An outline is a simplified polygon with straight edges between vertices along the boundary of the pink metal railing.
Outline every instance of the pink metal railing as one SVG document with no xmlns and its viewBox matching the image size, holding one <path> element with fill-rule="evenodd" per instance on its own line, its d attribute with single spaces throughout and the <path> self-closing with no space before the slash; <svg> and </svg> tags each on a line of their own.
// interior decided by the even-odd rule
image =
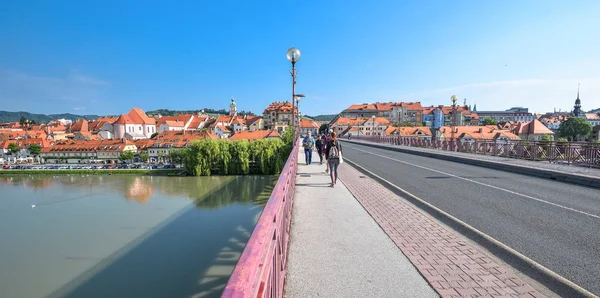
<svg viewBox="0 0 600 298">
<path fill-rule="evenodd" d="M 454 141 L 449 141 L 430 138 L 389 136 L 352 136 L 351 139 L 368 141 L 396 145 L 418 147 L 476 154 L 489 155 L 521 159 L 540 161 L 546 161 L 554 163 L 562 163 L 589 166 L 600 166 L 600 143 L 582 142 L 533 141 L 524 140 L 514 141 L 481 140 L 465 141 L 458 140 Z"/>
<path fill-rule="evenodd" d="M 260 297 L 283 297 L 285 280 L 289 241 L 292 207 L 297 169 L 298 150 L 300 146 L 296 143 L 281 173 L 272 193 L 236 266 L 221 297 L 233 298 Z"/>
</svg>

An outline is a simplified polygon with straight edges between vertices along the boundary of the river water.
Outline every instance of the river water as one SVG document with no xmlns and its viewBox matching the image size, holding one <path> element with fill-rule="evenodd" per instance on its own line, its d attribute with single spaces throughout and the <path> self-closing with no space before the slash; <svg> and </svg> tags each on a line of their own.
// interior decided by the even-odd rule
<svg viewBox="0 0 600 298">
<path fill-rule="evenodd" d="M 0 176 L 0 298 L 79 297 L 145 297 L 219 297 L 237 261 L 276 182 L 276 176 L 162 177 L 122 175 L 63 175 L 59 176 Z"/>
</svg>

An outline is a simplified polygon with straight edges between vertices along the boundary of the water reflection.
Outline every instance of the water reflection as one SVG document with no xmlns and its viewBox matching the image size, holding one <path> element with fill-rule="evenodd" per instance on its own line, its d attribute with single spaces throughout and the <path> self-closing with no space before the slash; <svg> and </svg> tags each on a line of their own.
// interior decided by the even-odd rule
<svg viewBox="0 0 600 298">
<path fill-rule="evenodd" d="M 104 191 L 121 194 L 127 200 L 136 202 L 140 204 L 145 204 L 158 192 L 163 196 L 179 197 L 184 196 L 195 201 L 196 206 L 202 208 L 215 209 L 236 203 L 246 203 L 253 202 L 260 205 L 264 205 L 272 192 L 272 186 L 265 188 L 265 185 L 274 185 L 278 177 L 272 176 L 222 176 L 200 177 L 164 177 L 121 175 L 109 176 L 85 174 L 81 175 L 59 175 L 55 176 L 45 175 L 19 175 L 0 178 L 0 189 L 5 185 L 20 186 L 36 190 L 52 187 L 56 184 L 64 188 L 96 189 L 100 188 Z M 205 196 L 221 186 L 225 188 L 211 196 Z M 115 183 L 114 179 L 118 177 L 118 183 Z M 44 205 L 43 201 L 37 205 Z"/>
<path fill-rule="evenodd" d="M 58 176 L 24 176 L 2 177 L 0 183 L 0 233 L 3 237 L 0 262 L 0 297 L 65 298 L 92 297 L 219 297 L 242 252 L 259 216 L 275 185 L 277 177 L 268 176 L 186 177 L 162 177 L 123 175 L 62 175 Z M 29 203 L 38 205 L 29 209 Z"/>
</svg>

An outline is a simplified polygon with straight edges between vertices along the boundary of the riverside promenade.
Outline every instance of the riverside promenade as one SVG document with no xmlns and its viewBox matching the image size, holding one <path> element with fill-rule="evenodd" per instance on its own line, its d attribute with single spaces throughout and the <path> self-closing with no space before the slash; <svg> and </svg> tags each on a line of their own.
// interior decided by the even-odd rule
<svg viewBox="0 0 600 298">
<path fill-rule="evenodd" d="M 498 262 L 485 251 L 473 246 L 460 235 L 446 228 L 437 221 L 388 189 L 355 169 L 347 163 L 340 165 L 340 180 L 334 188 L 329 187 L 329 177 L 325 172 L 325 166 L 315 162 L 311 165 L 304 165 L 304 152 L 299 152 L 299 162 L 294 201 L 285 296 L 290 297 L 443 297 L 477 296 L 536 297 L 553 296 L 547 290 L 533 287 L 522 279 L 509 267 Z"/>
</svg>

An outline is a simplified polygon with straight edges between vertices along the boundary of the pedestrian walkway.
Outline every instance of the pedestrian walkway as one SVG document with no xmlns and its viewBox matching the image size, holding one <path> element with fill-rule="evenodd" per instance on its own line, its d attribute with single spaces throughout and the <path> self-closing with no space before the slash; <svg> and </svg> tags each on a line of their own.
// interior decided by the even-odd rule
<svg viewBox="0 0 600 298">
<path fill-rule="evenodd" d="M 464 152 L 455 152 L 436 149 L 394 145 L 381 143 L 377 143 L 378 145 L 386 147 L 400 147 L 404 150 L 418 152 L 424 152 L 433 153 L 450 156 L 455 156 L 473 159 L 500 163 L 510 165 L 523 166 L 525 167 L 542 169 L 567 173 L 576 174 L 598 178 L 600 178 L 600 169 L 579 166 L 555 163 L 551 163 L 546 161 L 536 161 L 488 155 L 468 153 Z M 363 143 L 373 143 L 368 141 L 358 140 L 351 140 L 348 142 Z"/>
<path fill-rule="evenodd" d="M 340 181 L 334 188 L 329 187 L 330 179 L 325 172 L 326 166 L 314 162 L 310 165 L 305 165 L 304 153 L 300 151 L 296 191 L 294 201 L 285 297 L 438 297 L 435 292 L 406 257 L 383 231 L 352 195 Z M 346 163 L 339 168 L 350 167 Z M 312 160 L 318 159 L 315 152 Z"/>
<path fill-rule="evenodd" d="M 324 171 L 326 166 L 315 163 L 307 166 L 301 161 L 298 172 L 293 211 L 286 289 L 286 297 L 436 297 L 462 297 L 469 296 L 544 297 L 541 293 L 520 279 L 510 268 L 496 262 L 483 251 L 466 242 L 462 236 L 445 228 L 430 216 L 423 213 L 407 201 L 347 164 L 340 165 L 340 182 L 333 188 L 329 187 L 329 177 Z M 304 154 L 300 153 L 299 160 L 304 162 Z"/>
</svg>

